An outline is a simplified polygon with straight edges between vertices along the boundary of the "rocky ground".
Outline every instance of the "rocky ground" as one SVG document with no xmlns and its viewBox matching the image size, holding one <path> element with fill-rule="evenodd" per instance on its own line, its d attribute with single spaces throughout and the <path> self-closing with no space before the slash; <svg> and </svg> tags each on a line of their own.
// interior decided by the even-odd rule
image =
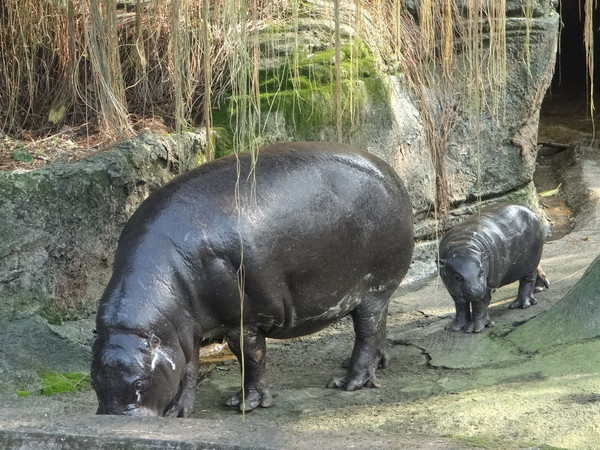
<svg viewBox="0 0 600 450">
<path fill-rule="evenodd" d="M 516 293 L 516 284 L 494 292 L 491 316 L 496 325 L 480 334 L 452 333 L 442 330 L 453 312 L 452 301 L 439 279 L 432 275 L 400 288 L 393 297 L 388 318 L 391 365 L 378 373 L 381 388 L 349 393 L 325 388 L 329 377 L 342 375 L 341 361 L 350 354 L 353 336 L 351 324 L 347 319 L 313 336 L 286 341 L 268 342 L 268 375 L 276 397 L 273 407 L 257 410 L 244 416 L 223 406 L 223 400 L 239 387 L 238 363 L 225 357 L 204 365 L 205 375 L 199 383 L 195 411 L 190 419 L 162 419 L 95 416 L 95 395 L 91 389 L 51 396 L 33 395 L 22 397 L 15 395 L 20 383 L 27 384 L 27 371 L 14 374 L 0 367 L 0 377 L 10 387 L 0 391 L 0 448 L 239 448 L 495 448 L 550 448 L 597 449 L 600 436 L 600 341 L 592 338 L 535 352 L 523 351 L 524 344 L 507 338 L 510 332 L 544 312 L 565 296 L 600 252 L 600 162 L 597 150 L 583 145 L 568 150 L 560 149 L 543 151 L 538 172 L 546 174 L 537 181 L 540 192 L 548 192 L 562 183 L 558 194 L 541 197 L 556 232 L 545 247 L 542 264 L 551 282 L 551 289 L 537 294 L 539 304 L 526 310 L 510 310 L 506 307 Z M 63 335 L 78 336 L 84 342 L 92 323 L 81 322 L 54 329 L 56 342 L 45 343 L 55 348 Z M 574 206 L 576 215 L 571 219 L 560 196 L 579 201 Z M 80 363 L 86 371 L 85 353 Z"/>
</svg>

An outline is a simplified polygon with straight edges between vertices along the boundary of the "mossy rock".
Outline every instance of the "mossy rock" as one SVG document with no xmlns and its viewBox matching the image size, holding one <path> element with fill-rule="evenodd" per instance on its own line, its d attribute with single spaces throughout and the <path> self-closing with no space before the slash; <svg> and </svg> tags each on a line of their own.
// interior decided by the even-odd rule
<svg viewBox="0 0 600 450">
<path fill-rule="evenodd" d="M 199 133 L 165 136 L 143 133 L 135 138 L 118 144 L 111 150 L 74 163 L 50 165 L 30 172 L 0 172 L 0 206 L 3 213 L 0 220 L 0 323 L 22 319 L 38 313 L 54 325 L 88 316 L 95 311 L 98 300 L 109 278 L 113 252 L 122 226 L 141 201 L 151 192 L 180 172 L 188 169 L 188 163 L 203 156 L 203 136 Z"/>
<path fill-rule="evenodd" d="M 507 336 L 521 351 L 533 353 L 563 345 L 593 339 L 597 339 L 600 334 L 600 302 L 598 302 L 598 292 L 600 288 L 600 257 L 598 257 L 588 268 L 580 279 L 565 295 L 557 304 L 534 319 L 519 327 Z"/>
<path fill-rule="evenodd" d="M 258 71 L 260 90 L 258 100 L 261 113 L 261 129 L 247 130 L 247 136 L 259 135 L 262 142 L 254 142 L 250 144 L 259 145 L 275 140 L 268 133 L 276 133 L 276 140 L 321 140 L 324 132 L 333 133 L 337 126 L 336 95 L 335 50 L 331 48 L 309 53 L 302 45 L 294 52 L 277 57 L 278 64 L 271 64 Z M 388 93 L 382 78 L 378 75 L 374 56 L 365 43 L 358 39 L 352 39 L 341 47 L 341 61 L 340 68 L 342 105 L 341 118 L 342 130 L 345 136 L 351 135 L 354 128 L 360 126 L 360 109 L 366 104 L 388 102 Z M 229 96 L 222 98 L 221 107 L 213 112 L 213 121 L 218 136 L 216 140 L 216 157 L 233 153 L 235 142 L 233 130 L 236 124 L 247 121 L 246 112 L 254 106 L 250 96 Z M 278 128 L 275 132 L 268 128 Z M 273 31 L 264 31 L 272 35 Z"/>
</svg>

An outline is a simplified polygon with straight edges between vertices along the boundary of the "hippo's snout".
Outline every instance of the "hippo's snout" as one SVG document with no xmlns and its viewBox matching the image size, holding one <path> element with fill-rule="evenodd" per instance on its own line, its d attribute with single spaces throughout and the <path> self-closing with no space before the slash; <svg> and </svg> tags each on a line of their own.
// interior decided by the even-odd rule
<svg viewBox="0 0 600 450">
<path fill-rule="evenodd" d="M 134 417 L 153 416 L 160 416 L 160 414 L 153 410 L 149 408 L 143 407 L 139 407 L 135 405 L 129 405 L 125 408 L 106 408 L 105 405 L 99 405 L 99 406 L 96 412 L 97 415 L 122 415 Z"/>
<path fill-rule="evenodd" d="M 485 296 L 487 287 L 486 286 L 485 276 L 481 273 L 476 275 L 471 274 L 467 275 L 457 273 L 445 270 L 441 270 L 440 272 L 442 279 L 448 290 L 453 296 L 468 302 L 481 300 Z"/>
<path fill-rule="evenodd" d="M 124 412 L 123 415 L 132 416 L 132 417 L 153 416 L 161 416 L 157 412 L 151 409 L 142 407 L 135 407 L 137 408 L 130 409 Z"/>
<path fill-rule="evenodd" d="M 486 285 L 483 280 L 475 279 L 468 283 L 463 287 L 464 293 L 464 298 L 473 301 L 481 300 L 485 296 L 486 290 Z"/>
<path fill-rule="evenodd" d="M 466 302 L 472 302 L 482 300 L 485 296 L 485 287 L 482 288 L 477 286 L 459 286 L 449 290 L 452 295 L 461 299 Z"/>
</svg>

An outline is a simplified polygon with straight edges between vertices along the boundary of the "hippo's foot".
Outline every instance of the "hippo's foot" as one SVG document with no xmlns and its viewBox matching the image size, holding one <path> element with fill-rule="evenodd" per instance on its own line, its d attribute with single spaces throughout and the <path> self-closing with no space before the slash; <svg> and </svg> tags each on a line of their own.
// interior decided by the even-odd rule
<svg viewBox="0 0 600 450">
<path fill-rule="evenodd" d="M 521 298 L 517 297 L 509 306 L 510 309 L 513 309 L 520 308 L 524 309 L 537 304 L 538 303 L 536 299 L 531 295 L 526 297 Z"/>
<path fill-rule="evenodd" d="M 343 378 L 332 378 L 327 384 L 327 388 L 336 388 L 348 391 L 354 391 L 364 387 L 379 388 L 380 386 L 376 379 L 374 370 L 355 368 L 354 370 L 350 369 Z M 389 363 L 389 357 L 386 350 L 380 350 L 379 360 L 374 367 L 378 368 L 386 368 Z M 350 368 L 352 364 L 350 357 L 342 362 L 342 367 Z M 362 367 L 369 367 L 371 364 L 367 364 Z"/>
<path fill-rule="evenodd" d="M 164 414 L 165 417 L 188 417 L 191 413 L 193 409 L 194 402 L 195 396 L 195 391 L 192 389 L 186 389 L 178 400 L 168 407 Z"/>
<path fill-rule="evenodd" d="M 335 388 L 342 389 L 348 391 L 353 391 L 358 390 L 364 387 L 373 388 L 379 388 L 380 386 L 374 374 L 370 375 L 372 376 L 367 376 L 366 381 L 361 377 L 350 379 L 349 380 L 347 376 L 342 378 L 332 378 L 327 384 L 327 388 Z"/>
<path fill-rule="evenodd" d="M 455 318 L 453 321 L 448 324 L 444 326 L 444 329 L 448 331 L 459 331 L 463 329 L 468 325 L 468 321 L 464 319 Z"/>
<path fill-rule="evenodd" d="M 494 327 L 495 323 L 488 318 L 483 318 L 481 319 L 477 319 L 470 322 L 465 326 L 464 331 L 466 333 L 479 333 L 486 327 Z"/>
<path fill-rule="evenodd" d="M 225 405 L 231 407 L 239 407 L 239 411 L 250 411 L 260 406 L 264 408 L 268 407 L 272 405 L 273 397 L 268 388 L 263 389 L 259 391 L 257 388 L 249 388 L 246 393 L 245 399 L 242 399 L 242 392 L 241 390 L 236 394 L 230 397 L 225 401 Z"/>
</svg>

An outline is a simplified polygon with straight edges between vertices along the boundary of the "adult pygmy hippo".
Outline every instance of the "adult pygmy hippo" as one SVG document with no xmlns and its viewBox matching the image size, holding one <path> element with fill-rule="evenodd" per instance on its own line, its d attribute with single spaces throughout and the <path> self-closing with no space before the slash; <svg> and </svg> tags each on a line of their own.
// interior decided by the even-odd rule
<svg viewBox="0 0 600 450">
<path fill-rule="evenodd" d="M 539 217 L 532 211 L 524 206 L 508 204 L 498 204 L 485 208 L 465 221 L 455 226 L 445 234 L 440 242 L 438 264 L 441 277 L 455 303 L 456 317 L 445 329 L 452 331 L 481 332 L 485 326 L 494 326 L 488 315 L 488 308 L 493 290 L 518 280 L 520 281 L 517 298 L 510 304 L 509 308 L 526 308 L 537 303 L 536 299 L 532 296 L 535 287 L 549 287 L 549 283 L 539 265 L 545 237 L 544 227 Z"/>
<path fill-rule="evenodd" d="M 245 403 L 240 392 L 227 399 L 227 405 L 248 409 L 270 406 L 272 399 L 265 376 L 265 338 L 290 338 L 316 332 L 349 313 L 353 319 L 356 336 L 346 377 L 330 381 L 330 386 L 351 390 L 376 385 L 375 368 L 386 363 L 386 318 L 389 299 L 410 266 L 413 246 L 413 212 L 403 183 L 386 163 L 372 155 L 342 144 L 320 143 L 281 143 L 261 149 L 255 169 L 255 187 L 249 174 L 251 162 L 249 155 L 240 156 L 239 194 L 236 198 L 236 157 L 227 157 L 202 165 L 167 184 L 144 201 L 123 229 L 116 252 L 113 275 L 99 303 L 91 374 L 99 405 L 97 414 L 188 416 L 193 407 L 197 377 L 199 344 L 202 338 L 225 337 L 236 357 L 245 362 Z M 244 281 L 243 352 L 240 343 L 240 279 Z"/>
</svg>

